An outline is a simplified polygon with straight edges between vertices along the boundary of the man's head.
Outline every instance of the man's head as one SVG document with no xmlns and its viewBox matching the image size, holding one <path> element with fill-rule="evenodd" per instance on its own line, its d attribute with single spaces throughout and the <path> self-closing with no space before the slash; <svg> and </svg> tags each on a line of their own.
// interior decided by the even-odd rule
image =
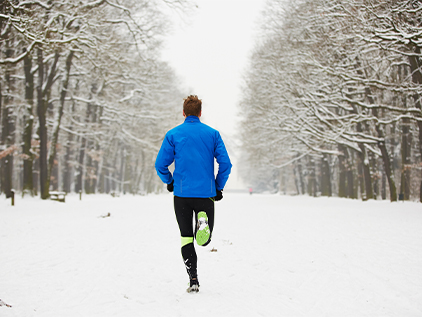
<svg viewBox="0 0 422 317">
<path fill-rule="evenodd" d="M 184 99 L 183 110 L 183 115 L 186 117 L 193 115 L 199 117 L 201 116 L 202 106 L 202 101 L 195 95 L 191 95 Z"/>
</svg>

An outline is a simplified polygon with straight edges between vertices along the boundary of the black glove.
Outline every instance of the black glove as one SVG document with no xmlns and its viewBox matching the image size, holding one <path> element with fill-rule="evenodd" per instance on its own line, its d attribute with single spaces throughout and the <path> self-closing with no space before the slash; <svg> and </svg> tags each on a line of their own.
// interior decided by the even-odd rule
<svg viewBox="0 0 422 317">
<path fill-rule="evenodd" d="M 174 184 L 173 186 L 174 182 L 174 178 L 170 184 L 167 184 L 167 189 L 169 192 L 173 192 L 174 188 Z"/>
<path fill-rule="evenodd" d="M 214 198 L 215 201 L 219 201 L 223 199 L 223 197 L 222 190 L 217 190 L 216 194 L 217 192 L 217 194 Z"/>
</svg>

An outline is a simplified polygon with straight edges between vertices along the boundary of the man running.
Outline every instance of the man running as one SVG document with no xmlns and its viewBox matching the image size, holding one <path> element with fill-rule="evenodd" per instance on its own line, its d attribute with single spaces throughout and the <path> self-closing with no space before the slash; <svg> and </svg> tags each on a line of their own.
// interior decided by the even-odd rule
<svg viewBox="0 0 422 317">
<path fill-rule="evenodd" d="M 210 243 L 214 222 L 214 201 L 220 201 L 223 197 L 222 192 L 230 173 L 232 165 L 223 141 L 218 131 L 200 122 L 202 111 L 202 101 L 195 95 L 191 95 L 184 99 L 183 109 L 184 123 L 168 131 L 164 139 L 156 159 L 155 166 L 158 175 L 163 182 L 167 184 L 167 190 L 174 193 L 174 208 L 181 235 L 181 248 L 182 256 L 191 282 L 187 292 L 199 292 L 199 285 L 197 271 L 197 257 L 193 242 L 195 237 L 198 245 L 205 246 Z M 214 172 L 214 157 L 218 164 L 218 172 L 216 178 Z M 175 168 L 173 176 L 168 168 L 175 161 Z M 193 216 L 195 216 L 196 227 L 193 229 Z"/>
</svg>

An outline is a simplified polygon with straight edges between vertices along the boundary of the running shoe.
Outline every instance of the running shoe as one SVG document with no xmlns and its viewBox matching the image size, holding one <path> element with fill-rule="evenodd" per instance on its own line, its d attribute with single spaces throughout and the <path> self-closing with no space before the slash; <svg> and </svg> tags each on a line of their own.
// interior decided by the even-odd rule
<svg viewBox="0 0 422 317">
<path fill-rule="evenodd" d="M 199 292 L 199 283 L 197 278 L 193 279 L 190 280 L 190 285 L 188 289 L 187 290 L 188 294 L 189 293 Z"/>
<path fill-rule="evenodd" d="M 206 244 L 209 241 L 210 237 L 210 229 L 208 225 L 208 218 L 205 212 L 202 211 L 198 213 L 197 218 L 197 223 L 196 238 L 197 244 L 201 246 Z"/>
</svg>

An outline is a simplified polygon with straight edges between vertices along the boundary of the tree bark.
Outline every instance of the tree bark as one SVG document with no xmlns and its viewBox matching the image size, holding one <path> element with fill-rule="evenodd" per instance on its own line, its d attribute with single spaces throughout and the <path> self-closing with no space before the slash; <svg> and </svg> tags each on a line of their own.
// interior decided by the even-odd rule
<svg viewBox="0 0 422 317">
<path fill-rule="evenodd" d="M 330 175 L 329 159 L 328 155 L 324 154 L 321 160 L 321 195 L 324 196 L 328 196 L 328 197 L 332 196 L 332 189 Z"/>
<path fill-rule="evenodd" d="M 316 177 L 315 166 L 315 162 L 313 158 L 311 157 L 309 157 L 308 168 L 308 192 L 309 196 L 312 196 L 316 197 L 317 195 Z"/>
<path fill-rule="evenodd" d="M 12 99 L 11 95 L 13 88 L 13 80 L 11 76 L 11 70 L 7 68 L 5 73 L 6 93 L 1 95 L 0 97 L 3 97 L 4 104 L 2 105 L 3 109 L 2 120 L 2 143 L 7 148 L 13 145 L 14 141 L 14 136 L 15 124 L 10 106 Z M 12 181 L 14 157 L 13 156 L 13 151 L 3 158 L 1 164 L 2 169 L 1 188 L 8 198 L 12 196 Z M 8 40 L 6 42 L 6 56 L 11 58 L 13 51 L 9 46 L 10 44 Z"/>
<path fill-rule="evenodd" d="M 420 47 L 416 46 L 413 50 L 415 54 L 413 55 L 409 55 L 409 60 L 412 76 L 412 80 L 414 84 L 418 85 L 422 85 L 422 75 L 421 71 L 422 63 L 420 58 L 421 52 Z M 419 151 L 422 160 L 422 121 L 418 120 L 417 123 L 418 129 L 419 135 L 418 133 L 419 139 Z M 422 110 L 421 103 L 421 97 L 419 94 L 415 93 L 413 96 L 415 103 L 415 107 L 420 110 Z M 422 181 L 421 179 L 420 188 L 420 202 L 422 202 Z"/>
<path fill-rule="evenodd" d="M 47 141 L 48 143 L 46 119 L 47 109 L 52 86 L 54 82 L 57 64 L 59 57 L 58 51 L 55 52 L 55 56 L 48 75 L 44 90 L 43 87 L 45 74 L 44 73 L 44 69 L 43 52 L 41 47 L 38 47 L 37 52 L 38 73 L 37 96 L 37 112 L 39 121 L 40 155 L 39 159 L 40 173 L 40 193 L 42 199 L 47 199 L 49 196 L 49 187 L 50 183 L 47 156 L 48 154 Z"/>
<path fill-rule="evenodd" d="M 299 159 L 297 163 L 298 169 L 300 187 L 301 191 L 301 195 L 304 195 L 305 193 L 305 183 L 304 179 L 302 163 L 302 159 Z"/>
<path fill-rule="evenodd" d="M 82 137 L 80 151 L 79 149 L 78 167 L 77 171 L 78 170 L 76 179 L 75 190 L 77 192 L 82 191 L 83 187 L 83 178 L 84 164 L 85 152 L 86 142 L 86 138 L 84 137 Z"/>
<path fill-rule="evenodd" d="M 68 133 L 68 137 L 66 145 L 66 153 L 64 158 L 63 179 L 62 185 L 63 189 L 64 192 L 69 193 L 71 192 L 71 180 L 72 166 L 70 162 L 73 151 L 72 148 L 73 139 L 73 135 L 72 133 Z"/>
<path fill-rule="evenodd" d="M 363 165 L 363 155 L 359 152 L 357 152 L 358 154 L 359 159 L 357 163 L 358 177 L 359 189 L 362 200 L 366 200 L 365 191 L 365 181 Z"/>
<path fill-rule="evenodd" d="M 71 158 L 73 155 L 73 151 L 72 146 L 74 137 L 72 133 L 70 131 L 68 134 L 68 138 L 66 142 L 66 153 L 64 158 L 63 179 L 62 177 L 63 182 L 62 185 L 63 189 L 66 193 L 70 193 L 71 192 L 72 172 L 73 170 L 71 162 Z"/>
<path fill-rule="evenodd" d="M 31 151 L 32 143 L 32 134 L 34 118 L 33 108 L 34 106 L 34 77 L 31 71 L 32 67 L 32 57 L 28 54 L 24 59 L 25 87 L 25 98 L 27 103 L 26 107 L 25 124 L 23 136 L 23 152 L 24 156 L 23 165 L 23 191 L 29 191 L 32 196 L 34 195 L 33 184 L 33 162 L 34 156 Z"/>
<path fill-rule="evenodd" d="M 340 154 L 338 157 L 339 162 L 338 167 L 339 165 L 339 183 L 338 196 L 342 198 L 348 197 L 347 196 L 347 171 L 346 167 L 345 150 L 344 146 L 340 145 L 338 147 Z"/>
<path fill-rule="evenodd" d="M 47 138 L 46 115 L 46 106 L 44 100 L 44 96 L 42 87 L 44 80 L 44 71 L 43 52 L 41 48 L 38 48 L 37 51 L 38 74 L 37 93 L 37 112 L 39 123 L 40 154 L 39 159 L 39 168 L 40 190 L 40 194 L 42 199 L 47 199 L 49 196 L 48 184 L 47 180 L 48 174 L 47 167 Z"/>
<path fill-rule="evenodd" d="M 87 138 L 84 136 L 82 136 L 81 143 L 80 151 L 79 152 L 78 169 L 77 180 L 75 188 L 75 192 L 76 190 L 78 192 L 83 190 L 84 174 L 84 164 L 86 152 L 87 142 Z M 92 105 L 88 102 L 87 107 L 85 120 L 86 124 L 88 124 L 90 120 L 91 112 Z"/>
<path fill-rule="evenodd" d="M 124 146 L 123 145 L 121 149 L 120 168 L 119 178 L 120 186 L 119 185 L 120 189 L 119 188 L 120 193 L 124 193 L 125 174 L 126 162 L 126 155 L 127 157 L 126 151 L 126 147 Z"/>
<path fill-rule="evenodd" d="M 0 146 L 2 143 L 2 132 L 3 126 L 2 117 L 3 119 L 2 112 L 3 109 L 2 104 L 2 97 L 3 99 L 2 93 L 2 89 L 1 80 L 0 82 L 0 129 L 1 127 L 0 132 Z M 1 9 L 1 4 L 0 7 Z M 1 168 L 1 164 L 0 166 Z"/>
<path fill-rule="evenodd" d="M 346 173 L 347 185 L 347 197 L 354 199 L 358 199 L 357 191 L 357 187 L 356 185 L 354 169 L 355 169 L 353 161 L 354 161 L 354 157 L 353 153 L 349 153 L 349 149 L 345 148 L 344 154 L 345 154 Z"/>
<path fill-rule="evenodd" d="M 359 150 L 358 155 L 360 160 L 360 164 L 358 165 L 359 173 L 359 177 L 362 199 L 365 200 L 369 199 L 373 199 L 373 193 L 371 175 L 370 171 L 369 160 L 366 148 L 362 143 L 358 143 Z M 357 132 L 362 133 L 363 131 L 361 122 L 356 124 L 356 128 Z M 358 111 L 355 104 L 350 104 L 353 110 L 351 112 L 358 115 Z M 365 188 L 366 196 L 362 191 L 363 188 Z M 361 71 L 357 71 L 359 75 L 362 75 Z M 347 97 L 351 99 L 354 97 L 348 95 Z M 363 174 L 362 176 L 361 171 Z M 363 185 L 364 182 L 364 187 Z"/>
<path fill-rule="evenodd" d="M 63 190 L 67 193 L 71 193 L 71 187 L 73 179 L 74 165 L 72 161 L 72 157 L 76 162 L 76 158 L 74 156 L 75 151 L 74 146 L 74 141 L 75 137 L 72 132 L 74 127 L 70 123 L 68 127 L 69 132 L 66 144 L 66 152 L 64 160 L 63 183 Z M 70 111 L 70 117 L 75 111 L 75 102 L 73 102 Z M 79 89 L 79 80 L 76 81 L 75 90 L 78 91 Z"/>
<path fill-rule="evenodd" d="M 300 195 L 301 193 L 300 191 L 299 178 L 297 164 L 294 164 L 293 167 L 294 182 L 295 184 L 297 195 Z"/>
<path fill-rule="evenodd" d="M 73 56 L 74 52 L 70 51 L 68 55 L 66 60 L 65 73 L 64 78 L 62 84 L 62 89 L 60 95 L 60 103 L 59 107 L 57 111 L 56 119 L 50 147 L 50 153 L 48 163 L 48 179 L 50 179 L 52 170 L 53 168 L 57 150 L 57 144 L 59 135 L 61 120 L 63 115 L 65 102 L 68 86 L 70 74 L 70 70 Z"/>
<path fill-rule="evenodd" d="M 397 192 L 393 174 L 392 171 L 392 163 L 385 144 L 385 137 L 384 132 L 379 123 L 375 123 L 375 127 L 377 135 L 380 140 L 377 144 L 381 152 L 382 158 L 384 165 L 384 170 L 385 170 L 390 191 L 390 201 L 397 201 Z M 372 94 L 371 89 L 368 87 L 365 88 L 365 93 L 371 105 L 375 104 Z M 374 107 L 372 109 L 372 113 L 374 117 L 379 118 L 378 109 Z"/>
<path fill-rule="evenodd" d="M 373 187 L 374 195 L 374 199 L 377 199 L 379 196 L 379 182 L 378 165 L 377 158 L 375 155 L 371 155 L 371 168 L 373 172 L 372 177 Z"/>
<path fill-rule="evenodd" d="M 411 144 L 410 139 L 411 141 L 410 128 L 410 120 L 406 118 L 402 120 L 402 130 L 401 153 L 401 160 L 402 164 L 401 171 L 400 193 L 405 201 L 410 199 L 410 185 L 411 171 L 410 167 L 411 161 Z"/>
<path fill-rule="evenodd" d="M 12 182 L 11 172 L 13 164 L 11 160 L 12 155 L 9 154 L 2 158 L 1 159 L 1 190 L 6 196 L 8 198 L 11 196 Z M 0 102 L 2 109 L 2 123 L 1 144 L 3 144 L 6 150 L 10 145 L 11 138 L 10 135 L 10 127 L 9 120 L 12 120 L 8 117 L 10 116 L 9 111 L 10 111 L 7 102 L 7 98 L 2 99 L 4 94 L 0 93 Z M 4 99 L 4 103 L 2 102 Z"/>
<path fill-rule="evenodd" d="M 97 175 L 98 167 L 98 160 L 95 155 L 87 155 L 86 160 L 86 167 L 85 190 L 86 194 L 94 194 L 96 190 Z M 98 117 L 97 115 L 98 107 L 94 105 L 91 111 L 89 121 L 96 125 Z M 95 140 L 91 139 L 87 141 L 87 148 L 88 152 L 94 150 L 99 150 L 99 146 L 95 144 Z M 95 89 L 93 87 L 92 92 L 95 93 Z"/>
<path fill-rule="evenodd" d="M 386 183 L 387 183 L 386 179 L 386 175 L 384 170 L 382 170 L 382 174 L 381 179 L 382 179 L 381 184 L 381 194 L 382 200 L 386 200 L 387 199 L 386 194 L 387 196 Z"/>
</svg>

